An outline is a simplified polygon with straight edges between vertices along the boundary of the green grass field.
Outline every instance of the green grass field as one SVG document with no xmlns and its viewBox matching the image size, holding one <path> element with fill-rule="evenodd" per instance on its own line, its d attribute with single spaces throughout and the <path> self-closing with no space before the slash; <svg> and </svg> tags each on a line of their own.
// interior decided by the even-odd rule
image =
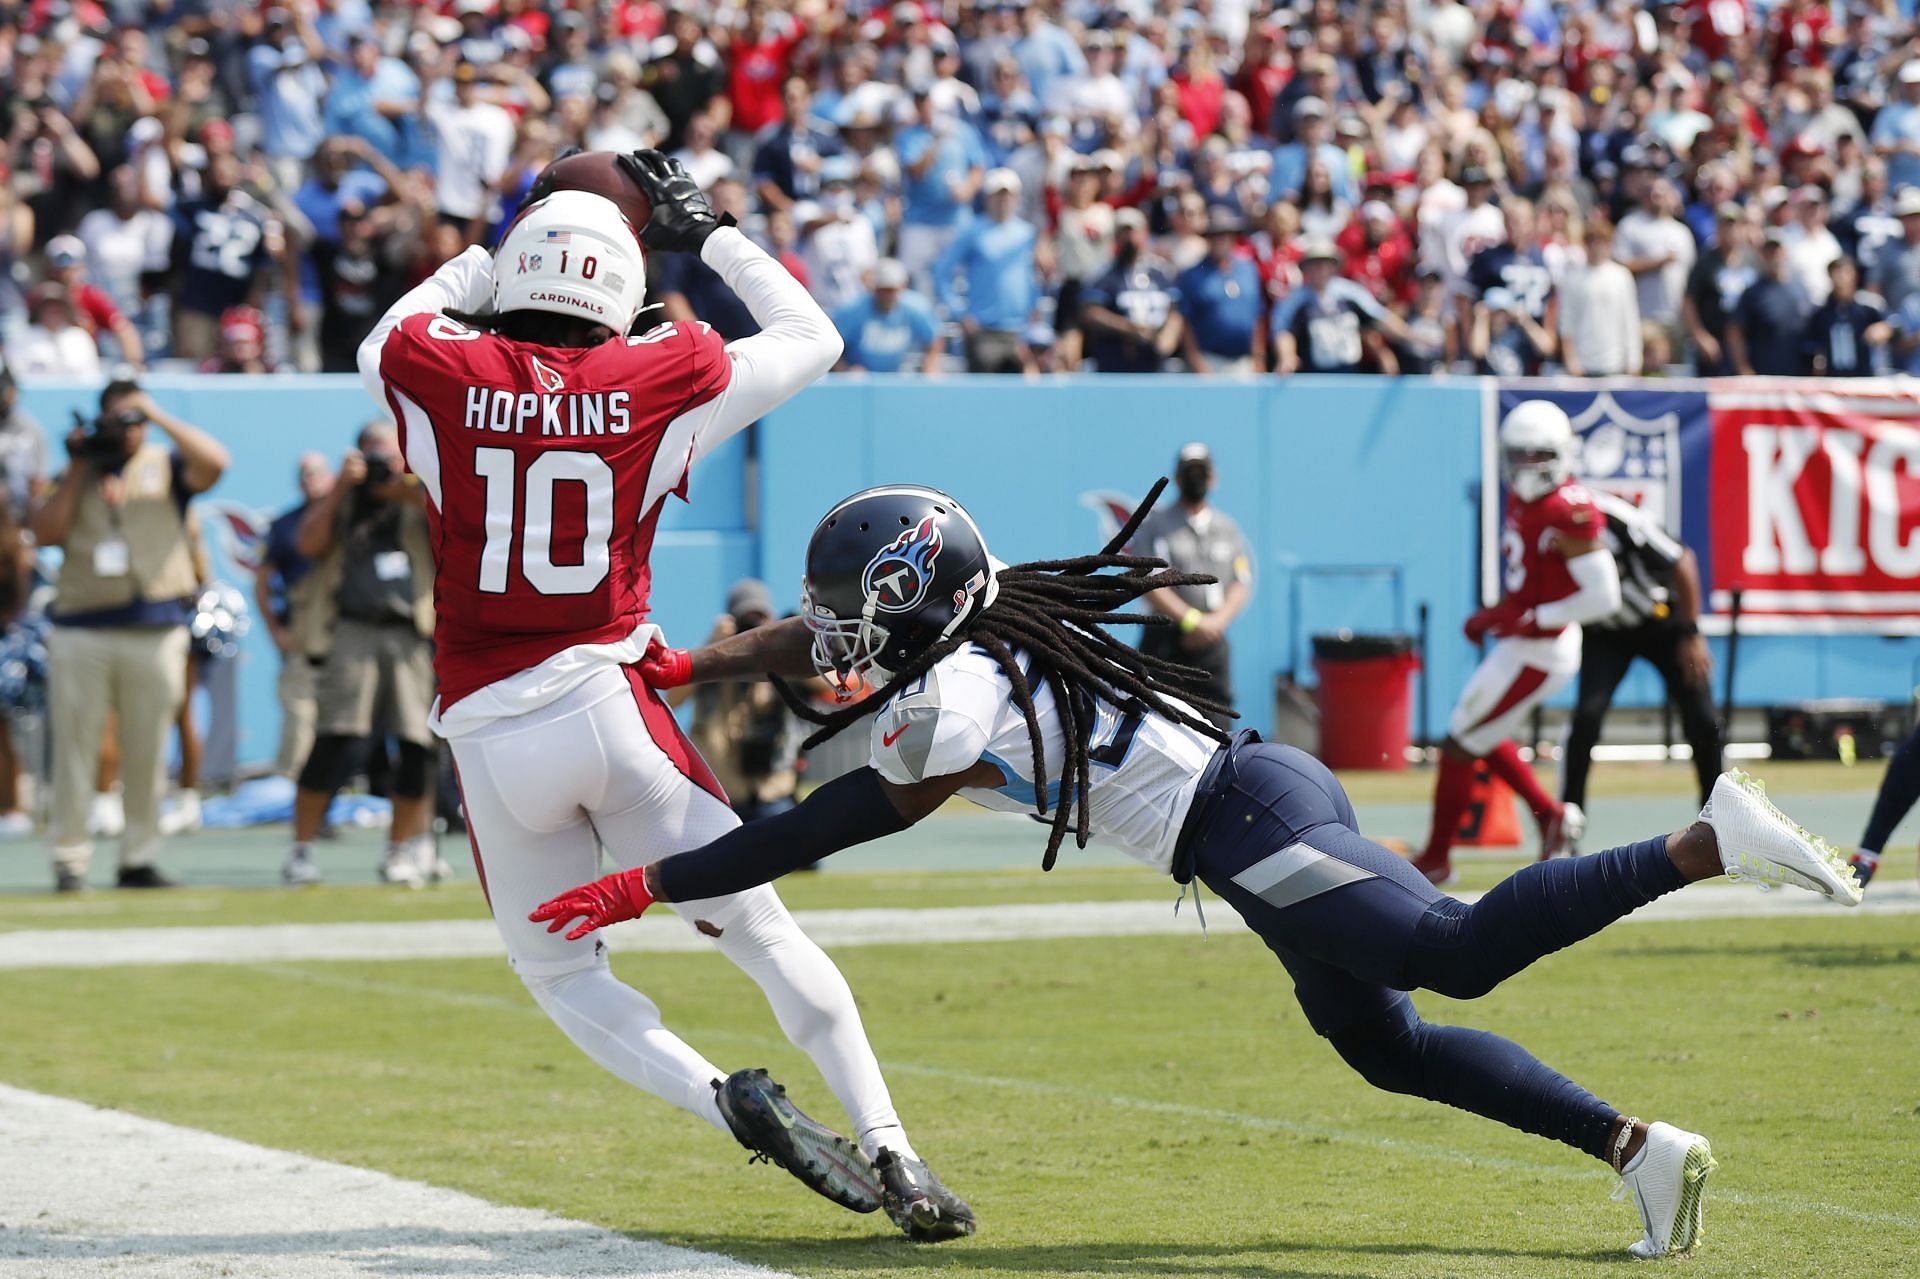
<svg viewBox="0 0 1920 1279">
<path fill-rule="evenodd" d="M 979 1236 L 933 1250 L 906 1244 L 883 1221 L 836 1210 L 706 1128 L 599 1071 L 546 1022 L 502 961 L 436 960 L 6 971 L 0 1081 L 417 1179 L 812 1276 L 1577 1276 L 1621 1273 L 1638 1220 L 1595 1161 L 1457 1111 L 1370 1090 L 1305 1026 L 1281 969 L 1250 936 L 1183 937 L 848 947 L 837 952 L 919 1150 L 981 1214 Z M 1806 918 L 1628 925 L 1548 959 L 1473 1005 L 1418 995 L 1424 1017 L 1507 1033 L 1623 1109 L 1707 1132 L 1719 1157 L 1702 1250 L 1672 1265 L 1690 1276 L 1920 1276 L 1920 915 L 1871 917 L 1831 911 Z M 472 886 L 412 894 L 348 885 L 313 891 L 198 889 L 159 896 L 0 897 L 0 930 L 476 917 L 484 908 Z M 839 1116 L 805 1059 L 783 1041 L 753 986 L 716 954 L 627 954 L 615 968 L 659 1002 L 669 1024 L 725 1067 L 768 1065 L 815 1114 Z M 828 873 L 782 886 L 794 907 L 948 905 L 1172 897 L 1147 872 L 1090 866 L 1043 877 L 1032 871 Z M 973 827 L 942 817 L 930 835 L 964 845 Z M 1519 861 L 1476 862 L 1470 882 L 1485 884 Z"/>
</svg>

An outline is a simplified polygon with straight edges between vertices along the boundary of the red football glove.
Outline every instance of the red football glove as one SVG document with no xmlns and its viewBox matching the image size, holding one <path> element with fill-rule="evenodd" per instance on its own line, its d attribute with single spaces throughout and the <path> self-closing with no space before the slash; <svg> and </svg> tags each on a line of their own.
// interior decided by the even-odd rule
<svg viewBox="0 0 1920 1279">
<path fill-rule="evenodd" d="M 656 637 L 650 643 L 638 667 L 645 683 L 654 689 L 666 689 L 684 686 L 690 682 L 691 674 L 690 654 L 688 650 L 668 647 Z"/>
<path fill-rule="evenodd" d="M 529 916 L 531 922 L 549 922 L 548 932 L 560 932 L 573 919 L 583 916 L 583 921 L 567 933 L 567 940 L 577 940 L 602 927 L 641 916 L 655 899 L 645 886 L 643 868 L 610 875 L 566 891 L 536 908 Z"/>
<path fill-rule="evenodd" d="M 1477 643 L 1489 635 L 1500 637 L 1524 627 L 1529 610 L 1516 601 L 1504 599 L 1495 605 L 1478 610 L 1468 618 L 1463 629 L 1466 637 L 1470 642 Z"/>
</svg>

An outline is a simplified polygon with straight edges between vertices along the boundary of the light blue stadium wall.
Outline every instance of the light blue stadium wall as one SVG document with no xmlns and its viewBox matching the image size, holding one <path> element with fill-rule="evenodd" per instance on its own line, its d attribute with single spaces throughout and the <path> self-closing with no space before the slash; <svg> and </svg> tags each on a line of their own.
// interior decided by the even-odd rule
<svg viewBox="0 0 1920 1279">
<path fill-rule="evenodd" d="M 784 606 L 796 601 L 803 549 L 814 522 L 833 500 L 866 484 L 902 480 L 939 484 L 968 504 L 1007 560 L 1093 549 L 1104 534 L 1085 497 L 1104 491 L 1135 498 L 1170 467 L 1176 449 L 1191 438 L 1207 441 L 1219 462 L 1218 504 L 1242 524 L 1260 562 L 1256 600 L 1233 633 L 1242 709 L 1256 728 L 1270 725 L 1274 674 L 1307 661 L 1306 637 L 1320 631 L 1412 629 L 1420 602 L 1432 609 L 1427 711 L 1437 732 L 1475 657 L 1458 628 L 1475 601 L 1481 389 L 1476 381 L 1293 378 L 1246 385 L 1159 377 L 1126 379 L 828 379 L 761 423 L 752 466 L 746 437 L 737 437 L 696 470 L 690 504 L 669 502 L 655 558 L 655 615 L 679 643 L 699 642 L 737 576 L 761 574 Z M 214 495 L 275 512 L 291 499 L 296 456 L 310 447 L 338 456 L 373 410 L 355 380 L 346 377 L 242 378 L 154 378 L 148 384 L 162 404 L 213 431 L 234 450 L 234 466 Z M 1738 695 L 1743 704 L 1838 696 L 1904 699 L 1914 686 L 1920 639 L 1750 637 L 1742 641 Z M 269 758 L 277 735 L 271 645 L 256 631 L 242 656 L 242 760 Z M 92 408 L 97 387 L 33 382 L 22 401 L 60 446 L 72 407 Z M 1622 691 L 1625 704 L 1657 704 L 1658 682 L 1637 673 Z M 1405 603 L 1397 610 L 1386 577 L 1338 575 L 1341 569 L 1399 568 Z"/>
<path fill-rule="evenodd" d="M 779 599 L 795 598 L 806 536 L 832 500 L 867 484 L 904 480 L 943 486 L 970 507 L 1004 560 L 1068 554 L 1096 547 L 1101 533 L 1082 496 L 1104 489 L 1138 498 L 1189 439 L 1213 448 L 1220 477 L 1215 501 L 1242 525 L 1260 560 L 1257 598 L 1232 633 L 1241 710 L 1252 727 L 1272 726 L 1274 675 L 1296 667 L 1312 683 L 1308 637 L 1321 631 L 1413 629 L 1421 602 L 1431 609 L 1426 710 L 1436 735 L 1478 655 L 1459 633 L 1476 600 L 1482 387 L 1478 379 L 1301 378 L 1238 384 L 1171 377 L 1048 379 L 831 379 L 772 415 L 760 433 L 760 565 Z M 1736 692 L 1741 705 L 1843 696 L 1905 701 L 1920 678 L 1920 638 L 1743 637 Z M 1657 706 L 1664 695 L 1657 677 L 1642 667 L 1623 684 L 1617 705 Z M 1397 567 L 1404 592 L 1398 609 L 1388 577 L 1338 571 Z"/>
</svg>

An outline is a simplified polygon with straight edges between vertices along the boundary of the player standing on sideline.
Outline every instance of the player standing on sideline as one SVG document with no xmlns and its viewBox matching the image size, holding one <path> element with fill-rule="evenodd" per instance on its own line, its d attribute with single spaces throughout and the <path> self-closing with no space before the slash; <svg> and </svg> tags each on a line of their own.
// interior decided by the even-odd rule
<svg viewBox="0 0 1920 1279">
<path fill-rule="evenodd" d="M 1556 803 L 1540 784 L 1512 738 L 1533 710 L 1570 680 L 1581 665 L 1582 623 L 1612 614 L 1622 599 L 1617 569 L 1604 541 L 1605 523 L 1588 492 L 1571 481 L 1576 441 L 1566 413 L 1550 402 L 1535 400 L 1516 405 L 1499 428 L 1503 467 L 1509 490 L 1502 532 L 1503 599 L 1469 617 L 1464 630 L 1469 642 L 1495 639 L 1455 706 L 1442 750 L 1429 838 L 1414 866 L 1437 884 L 1453 879 L 1449 850 L 1471 797 L 1475 761 L 1480 759 L 1527 804 L 1540 828 L 1542 861 L 1562 852 L 1581 835 L 1585 817 L 1577 805 Z"/>
<path fill-rule="evenodd" d="M 1877 871 L 1886 845 L 1899 823 L 1920 799 L 1920 728 L 1916 728 L 1905 740 L 1889 764 L 1879 791 L 1865 832 L 1851 861 L 1851 868 L 1863 890 Z"/>
<path fill-rule="evenodd" d="M 762 1070 L 723 1073 L 665 1028 L 656 1005 L 612 976 L 603 945 L 551 937 L 525 920 L 531 907 L 595 872 L 601 844 L 627 865 L 701 844 L 738 825 L 723 793 L 666 708 L 632 668 L 659 630 L 647 622 L 651 542 L 665 498 L 684 494 L 693 463 L 829 370 L 842 349 L 832 324 L 803 287 L 712 208 L 682 167 L 648 150 L 619 160 L 653 210 L 639 233 L 607 197 L 540 185 L 493 255 L 472 246 L 395 304 L 358 351 L 365 384 L 400 425 L 406 461 L 426 493 L 436 552 L 436 732 L 450 742 L 465 801 L 476 866 L 515 970 L 544 1010 L 591 1057 L 624 1080 L 691 1111 L 849 1209 L 887 1212 L 912 1238 L 941 1239 L 973 1231 L 972 1213 L 919 1162 L 903 1132 L 844 978 L 768 889 L 680 905 L 685 919 L 762 986 L 786 1035 L 811 1057 L 855 1123 L 857 1146 L 801 1114 Z M 646 289 L 643 244 L 652 251 L 697 253 L 743 299 L 762 332 L 727 346 L 703 324 L 665 324 L 628 338 Z"/>
<path fill-rule="evenodd" d="M 1146 657 L 1108 633 L 1106 623 L 1168 621 L 1120 610 L 1178 573 L 1151 574 L 1165 562 L 1118 554 L 1146 511 L 1144 505 L 1100 555 L 1008 567 L 992 558 L 974 521 L 945 493 L 906 484 L 862 491 L 835 506 L 817 526 L 808 548 L 801 615 L 697 651 L 653 651 L 641 672 L 655 684 L 815 672 L 841 683 L 858 674 L 881 687 L 874 697 L 824 716 L 808 747 L 871 714 L 871 765 L 823 785 L 791 812 L 740 827 L 707 847 L 578 887 L 533 912 L 572 938 L 641 913 L 652 903 L 741 890 L 839 850 L 903 830 L 957 794 L 991 809 L 1052 811 L 1045 869 L 1072 825 L 1082 847 L 1095 834 L 1186 885 L 1196 877 L 1233 906 L 1287 968 L 1309 1022 L 1371 1084 L 1444 1103 L 1559 1141 L 1609 1163 L 1633 1198 L 1645 1233 L 1629 1250 L 1642 1259 L 1688 1250 L 1699 1238 L 1710 1149 L 1704 1136 L 1626 1116 L 1508 1040 L 1481 1031 L 1422 1023 L 1405 991 L 1421 987 L 1466 1000 L 1689 882 L 1723 876 L 1804 887 L 1853 906 L 1861 896 L 1838 853 L 1779 814 L 1753 779 L 1723 775 L 1699 821 L 1685 830 L 1583 858 L 1528 865 L 1470 906 L 1439 892 L 1397 855 L 1360 835 L 1352 805 L 1332 773 L 1306 752 L 1213 728 L 1193 691 L 1203 674 Z"/>
<path fill-rule="evenodd" d="M 1590 495 L 1605 522 L 1605 535 L 1621 585 L 1621 606 L 1613 613 L 1585 624 L 1577 697 L 1560 766 L 1561 800 L 1568 805 L 1584 805 L 1592 753 L 1615 692 L 1635 660 L 1646 659 L 1662 676 L 1669 704 L 1678 709 L 1697 777 L 1700 802 L 1705 803 L 1724 765 L 1721 737 L 1710 686 L 1712 658 L 1698 625 L 1702 592 L 1695 554 L 1670 536 L 1652 512 L 1604 492 Z"/>
</svg>

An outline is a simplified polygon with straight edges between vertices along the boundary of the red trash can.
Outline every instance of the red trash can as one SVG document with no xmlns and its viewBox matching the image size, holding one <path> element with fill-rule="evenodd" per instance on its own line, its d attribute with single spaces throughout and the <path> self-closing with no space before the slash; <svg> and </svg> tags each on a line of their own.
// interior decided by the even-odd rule
<svg viewBox="0 0 1920 1279">
<path fill-rule="evenodd" d="M 1361 635 L 1344 632 L 1313 637 L 1313 662 L 1317 677 L 1320 736 L 1318 756 L 1333 769 L 1402 770 L 1408 766 L 1406 751 L 1411 739 L 1412 676 L 1419 666 L 1412 636 L 1397 634 Z"/>
</svg>

